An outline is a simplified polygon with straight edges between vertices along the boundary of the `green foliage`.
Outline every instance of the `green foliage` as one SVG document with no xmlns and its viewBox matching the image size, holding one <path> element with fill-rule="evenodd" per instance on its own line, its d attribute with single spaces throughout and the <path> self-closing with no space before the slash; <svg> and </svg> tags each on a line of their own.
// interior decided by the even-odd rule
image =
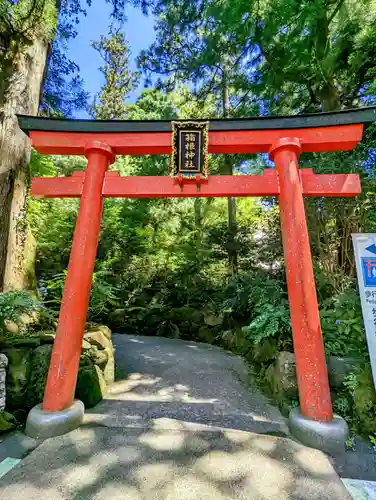
<svg viewBox="0 0 376 500">
<path fill-rule="evenodd" d="M 291 333 L 290 318 L 288 306 L 284 305 L 275 306 L 271 304 L 265 304 L 263 308 L 256 317 L 250 324 L 249 326 L 243 328 L 243 330 L 247 335 L 248 338 L 255 344 L 261 343 L 266 339 L 270 337 L 279 337 L 287 333 Z"/>
<path fill-rule="evenodd" d="M 351 430 L 369 438 L 372 444 L 372 436 L 376 427 L 376 395 L 369 362 L 366 362 L 363 368 L 359 369 L 356 373 L 350 373 L 346 378 L 344 384 L 344 388 L 338 395 L 333 404 L 334 411 L 345 418 Z"/>
<path fill-rule="evenodd" d="M 69 37 L 64 27 L 60 23 L 52 47 L 52 52 L 48 62 L 47 73 L 43 91 L 42 99 L 40 104 L 39 111 L 42 116 L 53 117 L 62 117 L 73 118 L 74 112 L 86 109 L 89 95 L 84 89 L 84 84 L 83 80 L 79 75 L 79 66 L 73 61 L 67 58 L 66 54 L 68 41 Z"/>
<path fill-rule="evenodd" d="M 99 118 L 164 119 L 216 116 L 229 109 L 233 115 L 251 115 L 259 108 L 292 113 L 298 110 L 345 105 L 351 94 L 355 99 L 360 90 L 369 93 L 369 83 L 374 67 L 369 57 L 373 42 L 372 33 L 373 5 L 368 18 L 351 0 L 324 5 L 320 2 L 287 2 L 282 10 L 279 0 L 221 2 L 221 7 L 210 0 L 198 2 L 160 0 L 141 3 L 156 15 L 157 40 L 151 47 L 140 55 L 140 66 L 146 71 L 164 75 L 163 86 L 176 89 L 175 93 L 163 93 L 155 89 L 144 92 L 135 104 L 127 105 L 125 101 L 137 78 L 129 69 L 129 48 L 122 31 L 112 25 L 107 35 L 92 45 L 102 55 L 105 84 L 92 111 Z M 89 314 L 89 318 L 104 319 L 116 309 L 125 310 L 128 323 L 153 333 L 176 322 L 166 318 L 170 309 L 192 307 L 196 309 L 225 310 L 229 323 L 244 326 L 250 341 L 261 342 L 263 338 L 276 337 L 287 348 L 292 348 L 285 280 L 279 269 L 283 269 L 278 210 L 275 200 L 238 200 L 236 235 L 227 224 L 227 204 L 222 200 L 106 200 Z M 354 152 L 302 156 L 302 166 L 315 168 L 317 172 L 356 171 L 363 173 L 364 196 L 346 201 L 314 199 L 306 201 L 324 336 L 328 354 L 366 353 L 359 303 L 354 286 L 354 268 L 349 234 L 362 228 L 373 230 L 376 218 L 373 210 L 375 187 L 370 171 L 373 162 L 369 152 L 374 144 L 375 130 L 367 130 L 366 143 Z M 77 200 L 29 200 L 29 219 L 38 240 L 38 274 L 47 288 L 46 303 L 57 310 L 63 287 L 77 209 Z M 167 175 L 169 167 L 169 158 L 154 156 L 139 158 L 120 158 L 114 167 L 127 175 Z M 67 175 L 84 167 L 83 161 L 64 158 L 43 158 L 33 152 L 31 167 L 33 175 Z M 264 158 L 231 158 L 232 167 L 242 172 L 260 172 L 265 165 Z M 229 252 L 237 252 L 239 273 L 233 280 L 229 278 L 226 262 Z M 224 172 L 224 158 L 219 155 L 210 158 L 212 172 Z M 193 82 L 193 89 L 183 86 L 188 81 Z M 320 33 L 319 23 L 329 28 Z"/>
<path fill-rule="evenodd" d="M 11 321 L 19 325 L 21 324 L 20 317 L 23 314 L 31 313 L 37 310 L 40 304 L 26 291 L 9 291 L 9 292 L 0 292 L 0 334 L 5 332 L 5 321 Z"/>
<path fill-rule="evenodd" d="M 38 251 L 36 267 L 38 276 L 42 279 L 50 279 L 54 276 L 61 273 L 67 267 L 73 235 L 79 201 L 75 199 L 37 199 L 29 197 L 27 203 L 27 217 L 32 230 L 37 239 Z M 75 171 L 83 170 L 85 166 L 85 160 L 79 157 L 48 157 L 32 151 L 30 166 L 30 177 L 49 176 L 70 176 Z"/>
<path fill-rule="evenodd" d="M 91 321 L 95 321 L 99 319 L 107 318 L 112 310 L 119 306 L 118 295 L 118 290 L 117 286 L 108 281 L 107 276 L 108 272 L 102 270 L 98 272 L 94 273 L 89 310 L 88 314 L 90 315 Z"/>
<path fill-rule="evenodd" d="M 38 330 L 39 333 L 51 333 L 55 332 L 57 324 L 58 314 L 57 310 L 55 310 L 51 307 L 46 307 L 46 304 L 41 303 L 38 312 L 38 321 L 34 328 Z"/>
<path fill-rule="evenodd" d="M 354 406 L 354 412 L 356 419 L 356 425 L 361 430 L 362 434 L 367 435 L 376 431 L 376 394 L 372 375 L 370 365 L 367 363 L 363 369 L 358 373 L 356 374 L 357 380 L 356 386 L 352 393 L 352 399 Z"/>
<path fill-rule="evenodd" d="M 376 433 L 371 434 L 369 435 L 369 439 L 373 447 L 376 447 Z"/>
<path fill-rule="evenodd" d="M 308 103 L 308 109 L 315 109 L 319 106 L 322 110 L 326 111 L 344 106 L 353 106 L 367 90 L 374 76 L 374 61 L 372 61 L 375 41 L 374 25 L 376 13 L 374 2 L 370 0 L 357 1 L 353 0 L 341 0 L 337 2 L 323 2 L 319 0 L 299 2 L 276 0 L 262 2 L 262 7 L 256 14 L 255 41 L 261 48 L 264 58 L 260 68 L 266 92 L 273 87 L 282 94 L 277 106 L 283 105 L 292 108 L 302 109 L 302 103 Z M 236 23 L 237 16 L 232 16 L 229 23 Z"/>
<path fill-rule="evenodd" d="M 333 412 L 345 418 L 348 423 L 353 419 L 353 411 L 352 402 L 349 397 L 345 394 L 341 395 L 334 400 L 333 405 Z"/>
<path fill-rule="evenodd" d="M 147 74 L 154 72 L 168 76 L 167 84 L 193 80 L 199 98 L 217 90 L 224 72 L 230 85 L 237 92 L 233 99 L 236 106 L 243 114 L 255 108 L 255 93 L 269 105 L 271 112 L 309 111 L 320 109 L 327 110 L 356 105 L 361 97 L 371 99 L 375 70 L 374 55 L 376 39 L 375 26 L 376 9 L 373 0 L 340 0 L 336 2 L 280 0 L 245 1 L 239 0 L 188 2 L 184 0 L 133 0 L 135 4 L 149 8 L 158 20 L 156 25 L 157 37 L 156 42 L 140 55 L 140 64 Z"/>
<path fill-rule="evenodd" d="M 250 320 L 249 325 L 242 328 L 247 337 L 252 343 L 257 344 L 262 342 L 269 337 L 278 337 L 279 340 L 291 338 L 291 329 L 286 286 L 283 280 L 270 277 L 263 273 L 258 272 L 250 276 L 246 275 L 240 275 L 230 282 L 227 292 L 230 297 L 224 301 L 224 307 L 227 312 L 236 312 L 244 315 L 248 313 Z"/>
<path fill-rule="evenodd" d="M 63 116 L 72 117 L 74 111 L 83 109 L 87 107 L 88 94 L 83 88 L 83 81 L 79 75 L 79 68 L 77 64 L 66 57 L 68 40 L 77 37 L 77 29 L 81 17 L 86 15 L 85 7 L 91 5 L 91 0 L 65 0 L 57 2 L 53 0 L 0 0 L 0 105 L 6 97 L 9 83 L 19 70 L 22 74 L 23 69 L 18 67 L 19 56 L 25 52 L 29 46 L 38 41 L 51 48 L 48 54 L 47 63 L 47 71 L 43 82 L 44 86 L 40 107 L 41 114 L 45 116 Z M 120 22 L 125 21 L 124 0 L 108 0 L 113 6 L 112 18 Z"/>
<path fill-rule="evenodd" d="M 352 396 L 355 392 L 355 391 L 359 385 L 359 381 L 356 373 L 350 373 L 349 375 L 345 377 L 344 385 L 345 387 L 350 393 Z"/>
<path fill-rule="evenodd" d="M 337 356 L 357 356 L 361 355 L 366 356 L 367 350 L 359 297 L 353 288 L 349 288 L 343 294 L 328 299 L 323 303 L 320 314 L 321 322 L 327 354 Z"/>
<path fill-rule="evenodd" d="M 96 96 L 90 111 L 91 115 L 97 119 L 120 119 L 125 117 L 128 108 L 125 103 L 125 99 L 138 83 L 138 74 L 129 70 L 129 60 L 130 52 L 129 47 L 121 28 L 110 25 L 108 37 L 102 35 L 99 40 L 92 43 L 92 47 L 96 50 L 104 61 L 104 65 L 100 69 L 105 79 L 105 83 L 100 91 Z"/>
<path fill-rule="evenodd" d="M 355 439 L 353 436 L 346 440 L 345 444 L 346 450 L 350 450 L 354 451 L 355 449 Z"/>
<path fill-rule="evenodd" d="M 8 43 L 0 46 L 0 54 L 4 57 L 9 56 L 9 52 L 14 51 L 16 44 L 28 44 L 37 38 L 41 38 L 50 41 L 53 36 L 57 21 L 57 12 L 56 3 L 52 0 L 24 0 L 14 1 L 0 0 L 0 27 L 5 40 Z M 8 40 L 6 35 L 9 36 Z"/>
<path fill-rule="evenodd" d="M 54 38 L 58 15 L 56 2 L 53 0 L 20 0 L 16 1 L 0 0 L 0 103 L 1 115 L 3 115 L 5 103 L 9 96 L 10 84 L 20 78 L 27 67 L 29 63 L 21 63 L 26 55 L 26 61 L 31 55 L 27 53 L 27 49 L 37 40 L 46 46 Z M 22 101 L 22 94 L 20 98 Z"/>
</svg>

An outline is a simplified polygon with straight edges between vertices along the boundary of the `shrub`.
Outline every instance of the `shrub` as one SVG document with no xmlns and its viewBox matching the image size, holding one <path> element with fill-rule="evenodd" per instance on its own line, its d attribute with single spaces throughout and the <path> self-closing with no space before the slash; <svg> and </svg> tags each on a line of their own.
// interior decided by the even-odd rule
<svg viewBox="0 0 376 500">
<path fill-rule="evenodd" d="M 365 334 L 359 297 L 354 289 L 349 288 L 339 295 L 326 300 L 322 305 L 320 314 L 322 330 L 327 354 L 337 356 L 362 356 L 367 357 L 367 347 L 365 339 Z"/>
<path fill-rule="evenodd" d="M 9 292 L 0 292 L 0 333 L 4 334 L 6 330 L 6 321 L 11 321 L 15 323 L 19 326 L 23 326 L 20 317 L 23 314 L 29 314 L 35 312 L 40 307 L 40 303 L 32 297 L 30 293 L 26 291 L 9 291 Z"/>
<path fill-rule="evenodd" d="M 290 316 L 287 302 L 277 306 L 269 303 L 263 305 L 262 309 L 259 309 L 255 318 L 249 325 L 243 328 L 243 330 L 249 340 L 251 340 L 253 344 L 258 344 L 271 337 L 277 337 L 282 340 L 288 334 L 291 332 Z"/>
<path fill-rule="evenodd" d="M 243 327 L 243 331 L 248 339 L 253 343 L 257 344 L 268 338 L 272 337 L 276 338 L 279 343 L 283 343 L 285 349 L 291 347 L 291 329 L 289 309 L 287 294 L 286 284 L 282 277 L 277 274 L 271 277 L 269 273 L 259 271 L 252 274 L 240 275 L 230 281 L 225 293 L 224 309 L 229 313 L 236 314 L 239 319 L 244 318 L 248 325 Z"/>
</svg>

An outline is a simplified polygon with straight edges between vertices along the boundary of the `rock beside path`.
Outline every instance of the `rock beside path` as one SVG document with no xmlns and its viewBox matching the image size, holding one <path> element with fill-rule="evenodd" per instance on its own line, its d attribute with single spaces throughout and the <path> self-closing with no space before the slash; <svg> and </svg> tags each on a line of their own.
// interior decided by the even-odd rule
<svg viewBox="0 0 376 500">
<path fill-rule="evenodd" d="M 296 375 L 296 369 L 295 354 L 285 351 L 280 351 L 275 360 L 268 368 L 266 372 L 266 379 L 271 389 L 277 400 L 281 397 L 294 398 L 298 398 L 298 391 Z M 350 374 L 358 371 L 364 363 L 361 359 L 349 357 L 345 357 L 341 358 L 332 356 L 328 356 L 326 361 L 328 370 L 329 383 L 332 390 L 340 390 L 344 388 L 344 383 Z"/>
<path fill-rule="evenodd" d="M 3 381 L 6 387 L 6 397 L 0 394 L 0 411 L 5 408 L 15 415 L 19 423 L 23 423 L 30 409 L 37 404 L 41 403 L 43 399 L 54 341 L 56 336 L 55 332 L 49 331 L 43 331 L 38 334 L 30 336 L 21 336 L 7 339 L 3 344 L 2 350 L 9 363 L 6 369 L 6 376 Z M 85 331 L 82 347 L 81 359 L 88 360 L 90 366 L 79 378 L 80 382 L 78 392 L 84 395 L 86 407 L 91 407 L 98 403 L 106 392 L 108 386 L 114 382 L 115 369 L 114 350 L 111 330 L 106 326 L 98 325 Z"/>
</svg>

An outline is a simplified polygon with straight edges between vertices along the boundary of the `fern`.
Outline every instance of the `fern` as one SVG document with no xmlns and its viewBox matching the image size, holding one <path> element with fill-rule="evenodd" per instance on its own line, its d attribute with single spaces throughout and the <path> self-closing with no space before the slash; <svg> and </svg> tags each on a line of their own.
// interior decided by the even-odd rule
<svg viewBox="0 0 376 500">
<path fill-rule="evenodd" d="M 249 325 L 243 328 L 243 330 L 247 337 L 253 344 L 258 344 L 262 342 L 267 338 L 279 336 L 290 331 L 290 321 L 288 305 L 287 303 L 282 303 L 281 305 L 277 306 L 270 304 L 265 304 L 258 314 Z"/>
</svg>

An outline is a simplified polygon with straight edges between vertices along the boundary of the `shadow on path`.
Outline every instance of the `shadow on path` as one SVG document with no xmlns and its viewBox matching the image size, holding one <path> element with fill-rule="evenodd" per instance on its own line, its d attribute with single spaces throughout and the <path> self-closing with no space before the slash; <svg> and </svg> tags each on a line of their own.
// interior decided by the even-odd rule
<svg viewBox="0 0 376 500">
<path fill-rule="evenodd" d="M 67 435 L 47 440 L 3 478 L 0 497 L 9 500 L 39 500 L 43 497 L 49 500 L 247 500 L 351 500 L 349 495 L 325 455 L 283 437 L 287 431 L 285 421 L 275 407 L 255 387 L 247 388 L 243 382 L 248 376 L 243 360 L 212 346 L 168 339 L 115 335 L 117 379 L 105 400 L 85 415 L 85 425 Z"/>
<path fill-rule="evenodd" d="M 261 500 L 271 499 L 286 500 L 351 500 L 325 456 L 320 452 L 306 448 L 287 439 L 231 430 L 210 432 L 191 429 L 181 422 L 167 422 L 157 421 L 148 429 L 124 429 L 96 426 L 84 427 L 64 436 L 46 441 L 3 479 L 2 497 L 11 500 L 22 498 L 30 500 L 40 500 L 41 495 L 50 500 L 70 499 L 75 500 L 95 499 L 128 500 L 227 500 L 238 499 Z"/>
</svg>

